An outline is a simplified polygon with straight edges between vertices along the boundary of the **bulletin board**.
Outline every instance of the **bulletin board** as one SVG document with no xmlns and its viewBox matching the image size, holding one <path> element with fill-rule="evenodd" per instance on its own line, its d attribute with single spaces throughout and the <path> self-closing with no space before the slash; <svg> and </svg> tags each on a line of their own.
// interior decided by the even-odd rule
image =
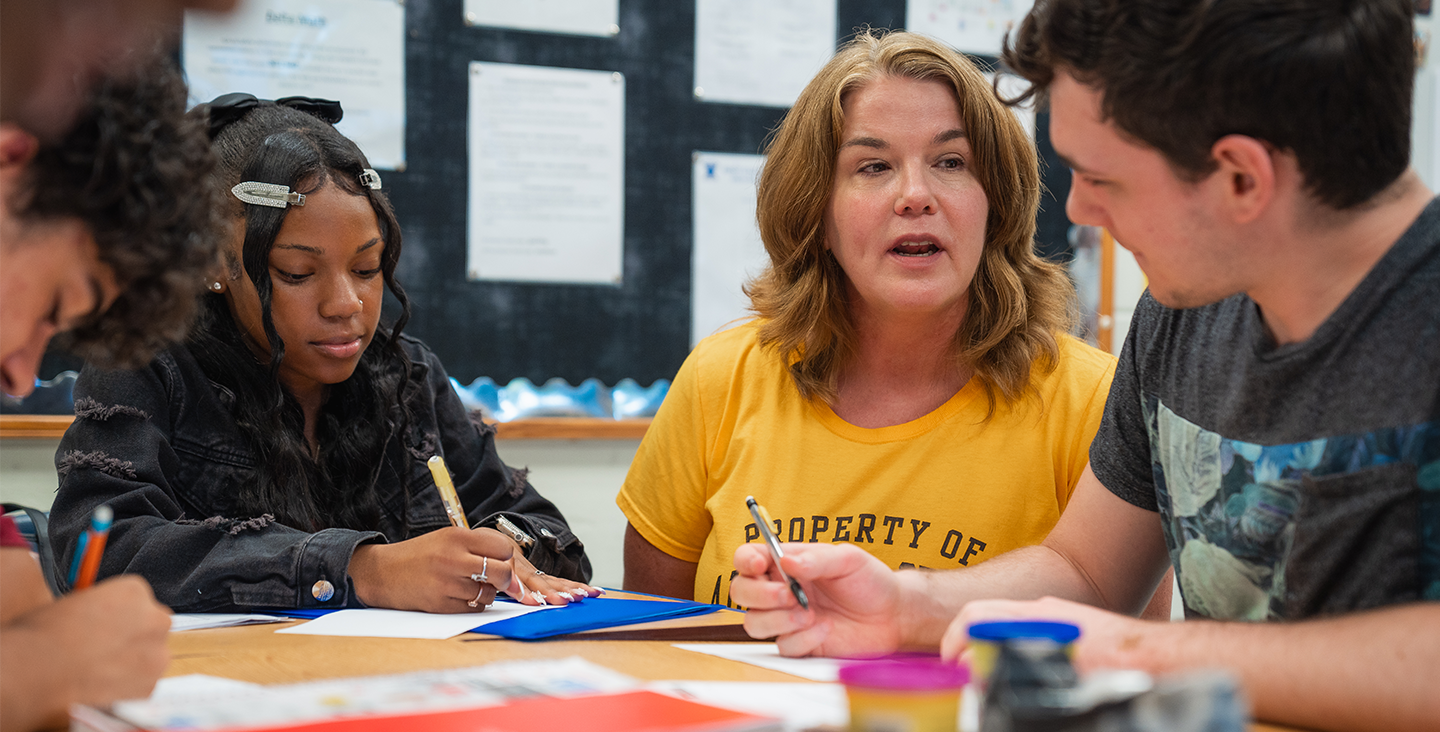
<svg viewBox="0 0 1440 732">
<path fill-rule="evenodd" d="M 412 301 L 413 317 L 407 331 L 427 342 L 461 383 L 486 375 L 501 383 L 522 375 L 537 383 L 557 376 L 574 383 L 593 376 L 610 385 L 627 376 L 643 384 L 674 376 L 689 349 L 692 228 L 690 201 L 692 151 L 758 153 L 784 109 L 700 102 L 692 94 L 695 4 L 681 0 L 621 0 L 618 35 L 612 38 L 541 33 L 464 25 L 462 0 L 407 0 L 407 170 L 385 174 L 385 183 L 405 232 L 405 251 L 398 274 Z M 618 72 L 626 76 L 623 282 L 618 286 L 470 281 L 466 276 L 466 124 L 467 70 L 472 60 Z M 1063 205 L 1069 175 L 1049 150 L 1044 114 L 1039 121 L 1042 151 L 1051 159 L 1046 172 L 1047 193 L 1040 221 L 1040 246 L 1046 255 L 1064 257 L 1068 250 Z M 857 26 L 901 27 L 905 17 L 905 0 L 839 0 L 836 36 L 848 36 Z"/>
<path fill-rule="evenodd" d="M 575 384 L 593 376 L 610 385 L 628 376 L 644 384 L 673 377 L 690 349 L 692 221 L 691 182 L 693 152 L 757 154 L 785 111 L 779 108 L 703 102 L 693 96 L 695 4 L 693 0 L 619 0 L 619 33 L 612 37 L 541 33 L 464 24 L 464 0 L 405 0 L 406 170 L 384 172 L 384 182 L 404 231 L 404 250 L 398 274 L 412 302 L 412 320 L 405 330 L 431 345 L 452 375 L 464 384 L 485 375 L 502 384 L 523 375 L 538 384 L 556 376 Z M 467 279 L 467 127 L 468 69 L 473 61 L 612 71 L 626 75 L 622 285 L 617 286 L 478 281 Z M 1071 255 L 1064 204 L 1070 185 L 1068 170 L 1056 158 L 1048 140 L 1048 116 L 1041 111 L 1036 120 L 1044 186 L 1036 241 L 1044 256 L 1067 261 Z M 905 21 L 905 0 L 837 0 L 837 41 L 861 27 L 902 28 Z M 81 364 L 75 357 L 52 351 L 40 366 L 43 379 Z"/>
</svg>

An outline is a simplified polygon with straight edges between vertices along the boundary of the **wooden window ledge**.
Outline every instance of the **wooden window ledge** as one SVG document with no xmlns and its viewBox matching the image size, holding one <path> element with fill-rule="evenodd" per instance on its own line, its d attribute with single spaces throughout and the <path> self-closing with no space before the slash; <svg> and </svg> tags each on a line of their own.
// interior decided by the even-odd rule
<svg viewBox="0 0 1440 732">
<path fill-rule="evenodd" d="M 497 439 L 567 439 L 590 440 L 616 439 L 635 440 L 643 437 L 651 421 L 647 418 L 621 420 L 574 417 L 549 417 L 524 419 L 506 423 L 497 423 Z M 73 420 L 72 415 L 0 415 L 0 439 L 60 439 Z"/>
</svg>

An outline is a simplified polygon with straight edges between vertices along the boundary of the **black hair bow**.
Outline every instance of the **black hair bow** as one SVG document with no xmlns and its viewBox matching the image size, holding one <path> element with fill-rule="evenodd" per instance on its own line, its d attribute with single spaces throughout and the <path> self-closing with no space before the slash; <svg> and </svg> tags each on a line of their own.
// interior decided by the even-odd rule
<svg viewBox="0 0 1440 732">
<path fill-rule="evenodd" d="M 251 110 L 263 104 L 271 103 L 292 108 L 309 114 L 332 125 L 337 124 L 343 117 L 343 110 L 339 101 L 299 96 L 294 96 L 277 99 L 272 102 L 261 100 L 252 94 L 241 92 L 223 94 L 209 103 L 209 135 L 212 140 L 226 127 L 242 118 Z"/>
</svg>

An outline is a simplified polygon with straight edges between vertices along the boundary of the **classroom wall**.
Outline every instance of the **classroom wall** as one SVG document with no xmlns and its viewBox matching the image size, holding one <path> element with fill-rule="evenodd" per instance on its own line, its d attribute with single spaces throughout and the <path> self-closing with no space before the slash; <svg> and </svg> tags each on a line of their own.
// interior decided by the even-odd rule
<svg viewBox="0 0 1440 732">
<path fill-rule="evenodd" d="M 591 440 L 503 440 L 496 442 L 500 456 L 508 465 L 530 468 L 530 482 L 561 509 L 574 531 L 585 543 L 593 568 L 593 584 L 619 589 L 623 581 L 623 535 L 626 521 L 614 500 L 638 448 L 639 440 Z M 7 439 L 0 443 L 0 500 L 49 510 L 57 484 L 53 463 L 57 440 Z M 1172 590 L 1172 620 L 1183 620 L 1183 610 L 1177 584 Z"/>
<path fill-rule="evenodd" d="M 1412 164 L 1428 187 L 1432 190 L 1440 190 L 1440 115 L 1436 112 L 1440 103 L 1440 55 L 1434 45 L 1434 18 L 1429 15 L 1416 17 L 1417 43 L 1422 50 L 1422 58 L 1415 82 L 1412 127 Z"/>
<path fill-rule="evenodd" d="M 510 440 L 496 441 L 499 454 L 509 466 L 530 468 L 529 481 L 560 509 L 577 535 L 585 542 L 594 570 L 593 581 L 603 586 L 619 587 L 623 578 L 623 532 L 626 521 L 614 501 L 639 444 L 639 440 Z M 54 466 L 57 439 L 0 439 L 0 501 L 26 505 L 48 511 L 58 484 Z"/>
</svg>

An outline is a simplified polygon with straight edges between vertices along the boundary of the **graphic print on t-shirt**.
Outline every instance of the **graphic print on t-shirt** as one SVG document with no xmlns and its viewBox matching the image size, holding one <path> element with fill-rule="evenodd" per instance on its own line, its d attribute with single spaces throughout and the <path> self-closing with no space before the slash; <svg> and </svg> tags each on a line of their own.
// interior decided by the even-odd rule
<svg viewBox="0 0 1440 732">
<path fill-rule="evenodd" d="M 1305 617 L 1343 612 L 1420 599 L 1440 600 L 1440 430 L 1434 422 L 1282 445 L 1260 445 L 1227 438 L 1189 422 L 1149 394 L 1144 403 L 1156 489 L 1165 535 L 1188 615 L 1237 620 Z"/>
<path fill-rule="evenodd" d="M 771 530 L 781 542 L 800 543 L 851 543 L 877 554 L 876 549 L 889 545 L 915 561 L 890 561 L 891 569 L 930 569 L 953 566 L 969 566 L 987 559 L 988 541 L 953 528 L 931 532 L 932 520 L 868 513 L 833 516 L 819 515 L 772 518 Z M 729 584 L 738 573 L 731 568 L 728 575 L 715 574 L 708 602 L 741 609 L 729 596 Z M 745 543 L 761 543 L 761 534 L 757 525 L 752 522 L 743 526 Z M 696 598 L 703 599 L 703 593 Z"/>
</svg>

